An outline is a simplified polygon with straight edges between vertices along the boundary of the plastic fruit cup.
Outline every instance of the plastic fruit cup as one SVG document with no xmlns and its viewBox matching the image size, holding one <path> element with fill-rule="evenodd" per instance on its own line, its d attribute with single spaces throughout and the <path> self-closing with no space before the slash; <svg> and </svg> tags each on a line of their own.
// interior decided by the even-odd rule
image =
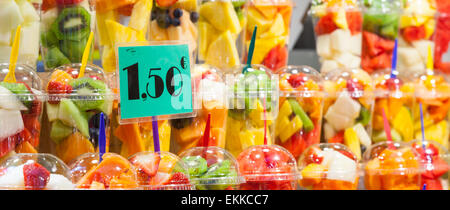
<svg viewBox="0 0 450 210">
<path fill-rule="evenodd" d="M 385 141 L 373 145 L 365 151 L 363 159 L 365 189 L 370 190 L 420 190 L 420 161 L 411 147 L 405 143 L 399 142 L 392 142 L 393 149 L 389 147 L 389 142 Z"/>
<path fill-rule="evenodd" d="M 299 181 L 300 188 L 315 190 L 356 190 L 358 185 L 359 171 L 358 162 L 356 156 L 345 145 L 333 143 L 334 144 L 324 143 L 316 144 L 311 146 L 303 153 L 298 162 L 301 178 Z"/>
<path fill-rule="evenodd" d="M 421 186 L 427 190 L 448 190 L 448 186 L 442 185 L 445 183 L 443 178 L 446 176 L 448 177 L 449 165 L 449 154 L 448 150 L 438 143 L 434 141 L 427 141 L 415 140 L 410 142 L 411 146 L 418 156 L 422 168 L 421 179 Z"/>
<path fill-rule="evenodd" d="M 271 74 L 270 70 L 261 65 L 253 65 L 247 69 L 246 73 L 242 73 L 242 69 L 247 67 L 243 65 L 235 68 L 232 74 L 227 74 L 228 96 L 229 111 L 228 112 L 226 132 L 226 149 L 236 157 L 246 148 L 253 145 L 263 145 L 266 137 L 268 145 L 274 144 L 275 122 L 278 111 L 278 75 Z"/>
<path fill-rule="evenodd" d="M 3 81 L 9 71 L 9 63 L 0 63 L 0 94 L 0 160 L 5 157 L 19 153 L 37 153 L 39 148 L 40 140 L 41 122 L 41 118 L 43 103 L 45 99 L 42 89 L 42 82 L 33 67 L 26 65 L 16 65 L 15 73 L 16 83 L 8 83 Z"/>
<path fill-rule="evenodd" d="M 0 164 L 0 189 L 7 190 L 70 190 L 75 188 L 71 181 L 71 175 L 67 165 L 62 161 L 56 157 L 50 154 L 34 154 L 29 153 L 25 154 L 19 154 L 12 156 Z"/>
<path fill-rule="evenodd" d="M 448 4 L 448 1 L 442 0 L 437 0 L 436 3 L 437 9 L 439 13 L 436 19 L 436 29 L 434 39 L 435 44 L 434 59 L 434 67 L 439 71 L 446 73 L 450 72 L 450 66 L 449 58 L 448 50 L 449 52 L 450 36 L 449 37 L 450 28 L 446 25 L 450 20 L 450 4 Z"/>
<path fill-rule="evenodd" d="M 321 72 L 325 73 L 338 68 L 359 68 L 361 63 L 362 26 L 363 18 L 362 12 L 360 6 L 356 0 L 351 0 L 347 1 L 314 1 L 310 11 L 313 21 L 316 40 L 316 49 L 320 59 L 321 65 Z"/>
<path fill-rule="evenodd" d="M 371 141 L 370 136 L 374 101 L 374 97 L 372 79 L 366 72 L 360 69 L 349 69 L 339 70 L 339 69 L 328 73 L 324 77 L 324 89 L 327 94 L 324 107 L 324 118 L 323 131 L 325 142 L 330 143 L 340 143 L 346 145 L 356 156 L 359 161 L 361 159 L 361 155 L 365 149 L 371 145 Z"/>
<path fill-rule="evenodd" d="M 395 141 L 399 141 L 410 142 L 414 137 L 414 124 L 412 112 L 413 109 L 414 85 L 409 81 L 407 76 L 401 77 L 401 75 L 396 75 L 395 78 L 391 78 L 390 70 L 375 71 L 372 76 L 375 84 L 375 101 L 373 119 L 372 124 L 373 128 L 372 137 L 373 142 L 376 143 L 387 140 L 386 134 L 384 128 L 384 124 L 383 111 L 384 111 L 390 127 L 392 139 Z"/>
<path fill-rule="evenodd" d="M 244 7 L 247 0 L 216 0 L 212 1 L 206 0 L 199 0 L 200 5 L 199 10 L 199 16 L 200 16 L 198 24 L 199 34 L 199 61 L 215 66 L 223 70 L 231 70 L 231 68 L 241 63 L 241 58 L 243 51 L 243 43 L 244 38 L 243 34 L 246 21 L 247 20 Z"/>
<path fill-rule="evenodd" d="M 42 9 L 41 18 L 41 34 L 42 56 L 45 68 L 47 71 L 51 71 L 55 68 L 64 65 L 74 63 L 80 63 L 91 31 L 94 31 L 95 27 L 95 16 L 94 1 L 84 0 L 75 0 L 73 1 L 53 1 L 53 4 L 45 4 Z M 90 62 L 92 62 L 92 58 L 91 56 Z"/>
<path fill-rule="evenodd" d="M 247 17 L 247 22 L 245 30 L 245 50 L 244 62 L 245 64 L 252 36 L 255 26 L 257 26 L 256 42 L 252 62 L 254 64 L 263 64 L 274 72 L 287 64 L 288 58 L 288 50 L 290 26 L 294 1 L 288 0 L 249 0 L 249 1 L 246 7 Z"/>
<path fill-rule="evenodd" d="M 87 65 L 83 78 L 78 78 L 79 70 L 81 64 L 73 64 L 59 67 L 54 70 L 49 76 L 46 88 L 48 95 L 48 100 L 46 104 L 45 124 L 44 131 L 46 141 L 42 151 L 47 151 L 57 156 L 67 163 L 80 155 L 98 151 L 98 141 L 100 121 L 100 112 L 104 114 L 106 138 L 106 151 L 109 151 L 110 117 L 112 110 L 114 95 L 110 89 L 105 75 L 100 67 L 93 65 Z"/>
<path fill-rule="evenodd" d="M 137 170 L 137 176 L 140 187 L 145 190 L 193 190 L 194 186 L 190 181 L 187 167 L 178 156 L 168 152 L 141 152 L 135 154 L 129 158 L 130 162 L 134 165 Z"/>
<path fill-rule="evenodd" d="M 297 166 L 296 161 L 292 155 L 285 149 L 277 145 L 257 145 L 245 149 L 237 158 L 238 164 L 243 177 L 245 178 L 246 182 L 240 185 L 240 190 L 295 190 L 297 187 L 298 180 L 300 176 L 297 170 Z"/>
<path fill-rule="evenodd" d="M 397 39 L 399 30 L 399 25 L 401 13 L 401 0 L 375 0 L 373 1 L 366 1 L 364 11 L 363 25 L 362 46 L 361 67 L 369 73 L 391 67 L 393 52 L 395 44 L 395 39 Z"/>
<path fill-rule="evenodd" d="M 277 72 L 281 76 L 279 84 L 280 88 L 279 110 L 276 122 L 275 135 L 275 143 L 285 148 L 293 154 L 294 158 L 299 158 L 300 156 L 307 147 L 320 142 L 320 138 L 322 123 L 322 113 L 325 94 L 323 91 L 323 80 L 320 74 L 315 70 L 307 66 L 288 66 Z"/>
<path fill-rule="evenodd" d="M 212 146 L 210 147 L 197 147 L 191 148 L 181 153 L 182 162 L 187 166 L 187 170 L 190 176 L 192 182 L 197 190 L 235 190 L 244 181 L 239 171 L 238 164 L 235 158 L 228 152 L 222 148 Z"/>
<path fill-rule="evenodd" d="M 195 84 L 195 92 L 196 108 L 197 112 L 196 117 L 191 118 L 171 119 L 170 123 L 172 130 L 173 139 L 175 140 L 171 151 L 178 154 L 190 148 L 197 146 L 215 146 L 225 148 L 226 123 L 227 121 L 228 111 L 226 102 L 226 88 L 225 79 L 221 71 L 209 65 L 204 64 L 195 66 L 195 67 L 192 77 Z M 208 115 L 211 115 L 210 124 L 210 140 L 207 145 L 204 145 L 203 138 Z"/>
<path fill-rule="evenodd" d="M 39 46 L 40 14 L 41 4 L 37 1 L 30 1 L 15 0 L 11 1 L 2 1 L 2 11 L 0 11 L 0 19 L 3 21 L 0 24 L 0 63 L 9 62 L 10 58 L 10 54 L 13 43 L 15 33 L 18 26 L 21 25 L 21 35 L 19 44 L 18 59 L 18 63 L 27 64 L 33 66 L 35 66 L 39 56 Z"/>
<path fill-rule="evenodd" d="M 137 171 L 135 167 L 125 158 L 115 153 L 107 153 L 103 154 L 101 163 L 99 160 L 100 157 L 98 153 L 86 153 L 74 159 L 69 165 L 69 168 L 72 175 L 72 182 L 76 184 L 75 188 L 78 189 L 107 190 L 128 189 L 126 190 L 140 189 L 138 184 Z"/>
</svg>

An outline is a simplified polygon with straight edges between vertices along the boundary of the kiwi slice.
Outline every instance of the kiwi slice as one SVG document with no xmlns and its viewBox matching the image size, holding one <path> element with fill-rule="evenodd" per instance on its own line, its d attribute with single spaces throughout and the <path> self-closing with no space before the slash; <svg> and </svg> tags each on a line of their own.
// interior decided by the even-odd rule
<svg viewBox="0 0 450 210">
<path fill-rule="evenodd" d="M 69 60 L 74 63 L 78 63 L 81 62 L 85 47 L 87 42 L 87 38 L 83 38 L 80 40 L 76 41 L 68 40 L 68 39 L 60 41 L 60 49 L 63 54 L 66 55 Z"/>
<path fill-rule="evenodd" d="M 207 170 L 208 169 L 206 160 L 200 156 L 186 156 L 188 157 L 184 157 L 182 160 L 188 167 L 188 171 L 190 176 L 194 177 L 198 177 L 205 173 Z"/>
<path fill-rule="evenodd" d="M 41 42 L 43 46 L 49 48 L 58 45 L 59 41 L 56 36 L 53 30 L 49 30 L 46 32 L 41 34 Z"/>
<path fill-rule="evenodd" d="M 63 8 L 60 14 L 52 25 L 51 29 L 55 34 L 57 39 L 62 40 L 67 40 L 78 41 L 89 36 L 90 30 L 91 16 L 89 12 L 84 8 L 80 6 L 73 7 Z"/>
<path fill-rule="evenodd" d="M 72 85 L 73 93 L 79 95 L 73 98 L 73 102 L 83 111 L 92 110 L 101 110 L 105 100 L 105 95 L 92 95 L 95 94 L 101 93 L 105 94 L 107 92 L 107 88 L 106 84 L 101 81 L 97 80 L 87 77 L 82 78 L 74 79 L 69 82 L 69 85 Z M 81 96 L 86 96 L 86 98 L 80 97 Z"/>
<path fill-rule="evenodd" d="M 45 61 L 45 65 L 49 68 L 55 68 L 66 64 L 70 64 L 71 62 L 57 47 L 53 47 L 48 50 L 47 54 L 44 59 Z"/>
</svg>

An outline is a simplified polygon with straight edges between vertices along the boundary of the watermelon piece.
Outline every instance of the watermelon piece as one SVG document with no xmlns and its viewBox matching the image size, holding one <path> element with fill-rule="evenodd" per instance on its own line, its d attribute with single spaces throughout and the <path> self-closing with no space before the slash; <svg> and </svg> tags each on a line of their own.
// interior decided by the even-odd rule
<svg viewBox="0 0 450 210">
<path fill-rule="evenodd" d="M 301 134 L 302 133 L 297 132 L 289 138 L 287 141 L 281 144 L 281 146 L 282 146 L 292 153 L 293 156 L 297 159 L 307 147 L 306 142 Z"/>
<path fill-rule="evenodd" d="M 330 13 L 320 18 L 315 28 L 315 31 L 317 36 L 325 34 L 329 34 L 333 32 L 334 30 L 338 29 L 338 26 L 334 23 L 333 19 L 333 15 Z"/>
<path fill-rule="evenodd" d="M 287 47 L 282 45 L 279 45 L 270 50 L 265 59 L 264 59 L 262 64 L 269 68 L 274 72 L 280 68 L 286 65 L 287 63 L 288 58 L 288 54 Z"/>
<path fill-rule="evenodd" d="M 410 42 L 421 40 L 426 38 L 426 34 L 425 30 L 424 25 L 420 25 L 422 26 L 413 26 L 407 27 L 401 30 L 401 33 L 405 41 Z"/>
<path fill-rule="evenodd" d="M 450 13 L 450 1 L 446 0 L 436 0 L 436 3 L 438 11 L 442 13 Z"/>
<path fill-rule="evenodd" d="M 344 131 L 341 131 L 338 133 L 333 137 L 328 140 L 328 143 L 338 143 L 343 144 L 344 142 Z"/>
<path fill-rule="evenodd" d="M 361 13 L 357 11 L 352 11 L 354 12 L 347 12 L 346 15 L 347 23 L 352 35 L 354 35 L 361 32 L 362 28 L 363 19 Z"/>
<path fill-rule="evenodd" d="M 443 187 L 439 179 L 422 179 L 421 182 L 421 186 L 424 186 L 426 183 L 426 190 L 443 190 Z"/>
</svg>

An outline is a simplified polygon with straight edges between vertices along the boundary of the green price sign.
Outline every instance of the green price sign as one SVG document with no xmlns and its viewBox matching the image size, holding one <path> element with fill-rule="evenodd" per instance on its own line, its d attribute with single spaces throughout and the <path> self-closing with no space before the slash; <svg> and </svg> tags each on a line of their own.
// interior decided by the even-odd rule
<svg viewBox="0 0 450 210">
<path fill-rule="evenodd" d="M 187 43 L 178 45 L 163 45 L 141 46 L 127 46 L 118 48 L 118 64 L 120 91 L 120 113 L 121 119 L 127 119 L 144 118 L 153 116 L 183 114 L 193 112 L 191 81 L 189 51 Z"/>
</svg>

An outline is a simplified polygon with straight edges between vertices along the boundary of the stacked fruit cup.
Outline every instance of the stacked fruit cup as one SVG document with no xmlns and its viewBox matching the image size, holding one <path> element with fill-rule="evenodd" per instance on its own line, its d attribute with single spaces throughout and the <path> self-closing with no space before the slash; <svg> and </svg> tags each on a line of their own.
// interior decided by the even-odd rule
<svg viewBox="0 0 450 210">
<path fill-rule="evenodd" d="M 266 140 L 268 145 L 273 143 L 275 128 L 275 122 L 278 111 L 278 75 L 271 74 L 269 69 L 261 65 L 244 65 L 235 67 L 233 74 L 227 74 L 226 77 L 228 87 L 228 112 L 226 132 L 226 149 L 236 157 L 246 148 L 253 145 L 264 145 Z"/>
<path fill-rule="evenodd" d="M 447 74 L 450 73 L 450 57 L 449 53 L 450 49 L 450 2 L 446 0 L 436 0 L 437 9 L 439 13 L 437 18 L 436 29 L 434 40 L 435 44 L 435 51 L 434 65 L 437 70 Z"/>
<path fill-rule="evenodd" d="M 18 62 L 35 66 L 39 56 L 39 42 L 40 20 L 39 15 L 42 1 L 36 0 L 5 0 L 0 3 L 0 19 L 2 20 L 0 24 L 0 63 L 9 62 L 10 54 L 14 37 L 14 33 L 17 27 L 21 24 L 21 37 L 18 58 Z"/>
<path fill-rule="evenodd" d="M 37 153 L 40 144 L 41 118 L 42 111 L 45 98 L 42 89 L 42 81 L 37 74 L 34 68 L 28 65 L 17 65 L 15 71 L 16 83 L 5 82 L 4 80 L 7 75 L 9 64 L 4 63 L 0 65 L 0 94 L 0 155 L 0 160 L 17 153 Z"/>
<path fill-rule="evenodd" d="M 365 0 L 364 3 L 365 8 L 363 25 L 362 46 L 361 67 L 367 72 L 371 73 L 377 70 L 382 70 L 391 67 L 393 53 L 395 46 L 395 41 L 398 36 L 400 16 L 401 16 L 401 4 L 400 0 Z"/>
<path fill-rule="evenodd" d="M 28 153 L 26 154 L 18 154 L 9 158 L 1 163 L 0 168 L 1 173 L 0 176 L 0 189 L 5 190 L 70 190 L 74 189 L 74 185 L 71 180 L 71 174 L 67 165 L 62 161 L 56 157 L 50 154 L 43 154 L 45 153 L 35 154 Z"/>
<path fill-rule="evenodd" d="M 422 189 L 420 185 L 420 163 L 419 159 L 411 147 L 405 143 L 401 142 L 391 142 L 385 141 L 373 145 L 365 151 L 363 160 L 364 170 L 364 185 L 366 190 L 418 190 Z"/>
<path fill-rule="evenodd" d="M 227 102 L 227 97 L 226 93 L 227 89 L 224 77 L 220 70 L 206 64 L 202 64 L 200 65 L 196 65 L 192 74 L 192 78 L 195 86 L 194 90 L 196 91 L 194 95 L 196 102 L 196 117 L 191 118 L 171 119 L 170 123 L 172 130 L 173 139 L 171 151 L 178 154 L 190 148 L 198 146 L 214 146 L 225 148 L 226 142 L 225 136 L 226 134 L 226 125 L 228 113 Z M 210 127 L 211 137 L 207 145 L 204 145 L 202 138 L 206 127 L 208 115 L 211 115 Z"/>
<path fill-rule="evenodd" d="M 244 181 L 240 173 L 237 161 L 230 153 L 222 148 L 211 146 L 206 147 L 197 147 L 191 148 L 183 152 L 180 156 L 183 162 L 187 167 L 192 182 L 197 190 L 235 190 L 239 188 L 239 184 L 243 183 Z"/>
<path fill-rule="evenodd" d="M 244 6 L 247 0 L 199 0 L 200 2 L 198 29 L 199 29 L 199 61 L 215 66 L 223 70 L 229 70 L 233 67 L 241 63 L 241 57 L 243 49 L 243 38 L 242 33 L 246 23 L 246 19 L 244 10 Z"/>
<path fill-rule="evenodd" d="M 112 107 L 114 96 L 106 81 L 106 76 L 100 67 L 93 65 L 87 65 L 85 72 L 83 77 L 79 78 L 79 71 L 81 64 L 72 64 L 56 68 L 49 76 L 46 88 L 48 95 L 48 100 L 46 103 L 46 108 L 45 133 L 48 140 L 44 151 L 54 154 L 67 163 L 82 154 L 98 151 L 98 140 L 100 124 L 100 118 L 102 111 L 105 117 L 106 139 L 106 151 L 108 151 L 110 126 L 109 125 L 109 119 L 112 112 Z"/>
<path fill-rule="evenodd" d="M 436 20 L 435 16 L 436 14 L 436 9 L 432 0 L 408 0 L 404 6 L 403 14 L 400 20 L 400 33 L 398 45 L 398 70 L 402 73 L 406 71 L 418 72 L 422 72 L 425 70 L 428 53 L 428 47 L 434 48 L 433 35 L 435 30 Z"/>
<path fill-rule="evenodd" d="M 256 145 L 248 148 L 241 152 L 237 158 L 242 176 L 245 178 L 245 183 L 240 184 L 240 190 L 293 190 L 297 189 L 298 181 L 300 177 L 297 168 L 297 163 L 293 156 L 285 149 L 277 145 Z"/>
<path fill-rule="evenodd" d="M 263 64 L 274 72 L 287 64 L 288 58 L 288 49 L 290 25 L 293 7 L 293 2 L 290 0 L 249 0 L 249 1 L 246 7 L 248 19 L 245 30 L 245 49 L 249 49 L 250 43 L 255 26 L 257 26 L 256 40 L 252 63 L 255 64 Z M 247 56 L 244 56 L 244 63 L 246 60 Z M 245 55 L 249 54 L 246 50 Z"/>
<path fill-rule="evenodd" d="M 384 128 L 384 124 L 383 111 L 385 114 L 388 121 L 392 138 L 395 141 L 401 141 L 408 142 L 414 139 L 414 124 L 412 111 L 413 109 L 414 85 L 407 79 L 407 75 L 413 75 L 411 74 L 403 74 L 404 76 L 393 74 L 392 76 L 389 70 L 383 70 L 375 72 L 373 75 L 375 90 L 376 88 L 374 111 L 372 123 L 373 130 L 372 137 L 372 143 L 376 143 L 387 140 L 386 134 Z"/>
<path fill-rule="evenodd" d="M 358 161 L 356 156 L 344 145 L 335 143 L 332 144 L 328 143 L 320 143 L 322 144 L 311 145 L 302 155 L 298 162 L 301 175 L 301 179 L 298 181 L 301 188 L 313 190 L 356 190 L 358 185 L 359 173 Z"/>
<path fill-rule="evenodd" d="M 366 72 L 360 69 L 346 69 L 342 70 L 338 69 L 328 73 L 324 77 L 324 89 L 328 95 L 325 101 L 324 110 L 324 118 L 323 131 L 325 142 L 330 143 L 340 143 L 346 145 L 356 156 L 359 161 L 362 153 L 371 143 L 370 135 L 371 133 L 371 122 L 373 111 L 374 97 L 372 79 Z"/>
<path fill-rule="evenodd" d="M 321 72 L 325 73 L 333 70 L 337 68 L 359 68 L 361 63 L 361 49 L 362 37 L 361 32 L 363 19 L 360 7 L 356 0 L 350 0 L 346 1 L 340 0 L 314 0 L 310 12 L 313 18 L 315 35 L 316 35 L 316 46 L 317 52 L 320 58 L 321 66 Z"/>
<path fill-rule="evenodd" d="M 320 142 L 323 103 L 325 98 L 322 85 L 323 80 L 320 74 L 315 70 L 306 66 L 288 66 L 277 72 L 281 77 L 279 82 L 280 88 L 279 111 L 276 122 L 275 133 L 275 143 L 282 146 L 292 153 L 294 158 L 298 159 L 305 149 L 310 146 Z"/>
<path fill-rule="evenodd" d="M 64 65 L 74 63 L 81 63 L 82 56 L 87 43 L 90 32 L 94 31 L 95 23 L 95 14 L 94 5 L 88 0 L 59 0 L 50 2 L 50 1 L 43 5 L 41 16 L 41 39 L 43 62 L 47 71 L 51 71 L 55 68 Z M 90 60 L 92 62 L 92 56 Z"/>
<path fill-rule="evenodd" d="M 130 157 L 129 161 L 133 164 L 137 171 L 137 179 L 140 187 L 144 190 L 193 190 L 194 186 L 191 182 L 189 178 L 188 168 L 178 156 L 168 152 L 151 152 L 147 151 L 137 153 Z"/>
</svg>

